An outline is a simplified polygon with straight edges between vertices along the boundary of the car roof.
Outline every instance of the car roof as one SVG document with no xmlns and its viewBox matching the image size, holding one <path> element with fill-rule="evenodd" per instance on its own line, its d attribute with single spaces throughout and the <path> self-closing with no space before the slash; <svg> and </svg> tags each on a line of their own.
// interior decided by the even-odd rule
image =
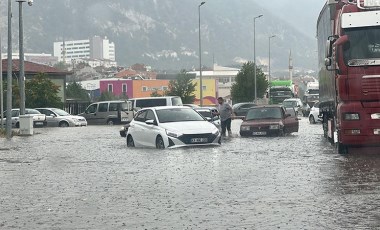
<svg viewBox="0 0 380 230">
<path fill-rule="evenodd" d="M 250 108 L 250 109 L 254 109 L 267 108 L 283 108 L 283 106 L 281 105 L 261 105 L 259 106 L 258 106 Z"/>
<path fill-rule="evenodd" d="M 289 98 L 287 99 L 283 100 L 285 101 L 297 101 L 302 99 L 299 98 Z"/>
<path fill-rule="evenodd" d="M 186 106 L 155 106 L 157 107 L 152 107 L 141 109 L 144 110 L 151 109 L 156 110 L 160 110 L 175 109 L 179 109 L 177 108 L 186 109 L 192 110 L 194 109 Z"/>
</svg>

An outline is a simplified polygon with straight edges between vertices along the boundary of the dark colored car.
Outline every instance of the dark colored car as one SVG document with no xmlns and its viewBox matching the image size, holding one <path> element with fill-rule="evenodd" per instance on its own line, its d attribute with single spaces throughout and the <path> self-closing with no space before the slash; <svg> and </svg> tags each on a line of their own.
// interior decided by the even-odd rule
<svg viewBox="0 0 380 230">
<path fill-rule="evenodd" d="M 234 104 L 232 108 L 235 116 L 244 116 L 244 117 L 246 116 L 249 109 L 251 109 L 251 108 L 256 106 L 256 104 L 249 102 L 245 102 L 247 103 L 240 103 Z"/>
<path fill-rule="evenodd" d="M 128 131 L 129 125 L 130 127 L 129 123 L 124 125 L 123 125 L 119 132 L 121 137 L 126 137 L 126 135 Z"/>
<path fill-rule="evenodd" d="M 271 136 L 273 135 L 278 136 L 282 136 L 288 133 L 298 132 L 299 126 L 299 119 L 295 115 L 295 113 L 292 114 L 288 113 L 285 107 L 277 105 L 272 105 L 268 106 L 258 106 L 249 110 L 240 128 L 240 136 Z"/>
</svg>

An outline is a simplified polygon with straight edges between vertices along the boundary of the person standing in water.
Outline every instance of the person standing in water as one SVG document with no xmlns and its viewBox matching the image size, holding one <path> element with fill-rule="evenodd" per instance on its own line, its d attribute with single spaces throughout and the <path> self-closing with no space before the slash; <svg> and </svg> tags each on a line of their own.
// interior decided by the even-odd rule
<svg viewBox="0 0 380 230">
<path fill-rule="evenodd" d="M 218 100 L 218 108 L 219 114 L 216 115 L 219 115 L 221 120 L 222 136 L 226 136 L 226 129 L 228 132 L 228 136 L 232 136 L 231 127 L 231 119 L 233 112 L 232 107 L 227 103 L 226 103 L 222 97 L 219 97 Z"/>
</svg>

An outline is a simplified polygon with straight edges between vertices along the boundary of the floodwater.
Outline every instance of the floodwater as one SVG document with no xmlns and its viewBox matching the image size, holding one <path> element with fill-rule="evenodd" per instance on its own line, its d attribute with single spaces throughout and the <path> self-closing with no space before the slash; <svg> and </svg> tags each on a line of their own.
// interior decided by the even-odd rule
<svg viewBox="0 0 380 230">
<path fill-rule="evenodd" d="M 340 155 L 323 139 L 320 125 L 311 125 L 302 117 L 299 133 L 283 137 L 255 138 L 241 138 L 237 136 L 239 121 L 234 121 L 233 126 L 236 137 L 226 139 L 221 147 L 205 148 L 190 148 L 166 150 L 144 149 L 127 149 L 125 139 L 118 135 L 119 126 L 93 126 L 78 128 L 55 128 L 37 129 L 34 137 L 17 137 L 10 141 L 0 139 L 0 229 L 380 229 L 380 151 L 353 149 L 347 156 Z"/>
</svg>

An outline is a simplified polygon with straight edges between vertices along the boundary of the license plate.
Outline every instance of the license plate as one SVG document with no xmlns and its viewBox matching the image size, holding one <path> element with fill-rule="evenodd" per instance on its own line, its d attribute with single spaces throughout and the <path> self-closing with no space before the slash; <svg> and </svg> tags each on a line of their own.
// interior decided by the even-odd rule
<svg viewBox="0 0 380 230">
<path fill-rule="evenodd" d="M 253 135 L 258 136 L 266 135 L 268 133 L 264 132 L 253 132 Z"/>
<path fill-rule="evenodd" d="M 43 125 L 43 122 L 37 122 L 34 124 L 39 125 Z"/>
<path fill-rule="evenodd" d="M 128 121 L 128 118 L 122 118 L 122 121 Z"/>
<path fill-rule="evenodd" d="M 191 143 L 207 143 L 208 141 L 208 139 L 206 138 L 192 138 L 191 141 Z"/>
</svg>

